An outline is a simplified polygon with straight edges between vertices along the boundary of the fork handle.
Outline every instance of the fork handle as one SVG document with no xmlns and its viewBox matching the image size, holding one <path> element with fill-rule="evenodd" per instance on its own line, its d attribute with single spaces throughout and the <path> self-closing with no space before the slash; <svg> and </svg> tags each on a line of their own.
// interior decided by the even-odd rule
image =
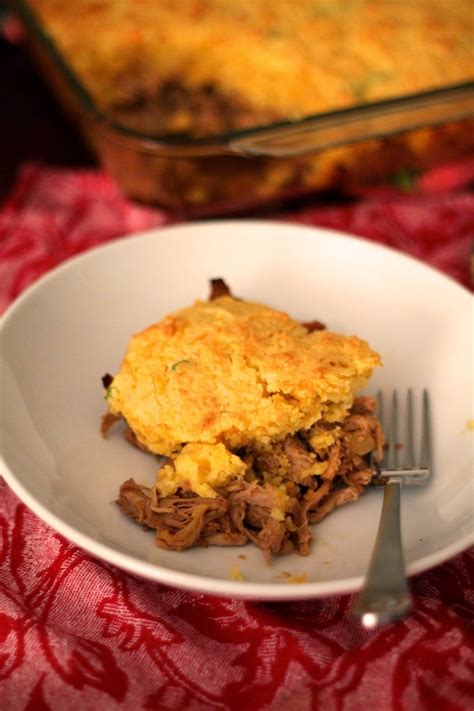
<svg viewBox="0 0 474 711">
<path fill-rule="evenodd" d="M 401 483 L 400 479 L 390 478 L 385 485 L 381 516 L 375 544 L 363 589 L 352 611 L 355 616 L 359 618 L 364 626 L 373 627 L 390 623 L 406 616 L 411 610 L 412 602 L 405 571 L 401 537 L 400 506 Z"/>
</svg>

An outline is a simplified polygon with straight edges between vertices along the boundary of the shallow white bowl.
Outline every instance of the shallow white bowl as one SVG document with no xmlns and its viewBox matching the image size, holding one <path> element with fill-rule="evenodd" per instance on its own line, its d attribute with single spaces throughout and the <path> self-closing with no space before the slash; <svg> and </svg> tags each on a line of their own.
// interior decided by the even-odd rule
<svg viewBox="0 0 474 711">
<path fill-rule="evenodd" d="M 374 376 L 369 391 L 429 387 L 434 408 L 435 471 L 432 482 L 425 488 L 404 490 L 402 503 L 404 543 L 409 574 L 425 570 L 459 552 L 472 542 L 472 431 L 467 424 L 472 418 L 472 301 L 469 293 L 442 274 L 398 252 L 331 231 L 269 222 L 229 221 L 189 224 L 125 238 L 72 259 L 36 283 L 13 304 L 2 320 L 2 472 L 15 493 L 48 524 L 89 552 L 140 576 L 196 591 L 261 599 L 289 599 L 315 597 L 351 591 L 360 587 L 374 541 L 382 499 L 382 490 L 371 490 L 356 503 L 339 509 L 315 529 L 311 556 L 286 555 L 265 566 L 261 551 L 255 548 L 213 548 L 174 553 L 155 548 L 153 537 L 125 518 L 113 503 L 122 481 L 131 476 L 143 484 L 153 481 L 156 465 L 153 459 L 129 446 L 117 433 L 105 442 L 99 435 L 99 421 L 105 409 L 100 378 L 104 373 L 117 371 L 131 334 L 197 298 L 207 298 L 209 277 L 222 276 L 237 295 L 281 308 L 300 320 L 322 319 L 332 330 L 360 335 L 382 354 L 384 365 Z M 283 572 L 307 577 L 308 582 L 293 586 L 281 578 Z M 232 566 L 238 566 L 244 581 L 230 580 Z"/>
</svg>

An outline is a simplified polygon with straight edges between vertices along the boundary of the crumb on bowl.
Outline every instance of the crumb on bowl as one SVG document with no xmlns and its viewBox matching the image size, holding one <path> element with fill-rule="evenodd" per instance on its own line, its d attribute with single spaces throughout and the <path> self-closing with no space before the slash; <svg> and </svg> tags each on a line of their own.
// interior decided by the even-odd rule
<svg viewBox="0 0 474 711">
<path fill-rule="evenodd" d="M 240 569 L 237 565 L 235 565 L 231 567 L 230 574 L 230 579 L 236 581 L 242 581 L 246 580 Z"/>
</svg>

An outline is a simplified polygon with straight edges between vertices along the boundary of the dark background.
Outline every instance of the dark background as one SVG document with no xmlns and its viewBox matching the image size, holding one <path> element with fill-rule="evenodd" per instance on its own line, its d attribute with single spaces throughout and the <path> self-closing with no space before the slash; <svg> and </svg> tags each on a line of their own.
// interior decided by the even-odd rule
<svg viewBox="0 0 474 711">
<path fill-rule="evenodd" d="M 32 65 L 25 49 L 20 43 L 11 43 L 4 38 L 1 31 L 2 11 L 2 3 L 0 3 L 0 200 L 4 199 L 13 183 L 18 166 L 26 160 L 47 162 L 51 164 L 72 166 L 89 165 L 93 164 L 93 160 L 77 131 L 65 115 L 52 94 L 43 82 Z"/>
</svg>

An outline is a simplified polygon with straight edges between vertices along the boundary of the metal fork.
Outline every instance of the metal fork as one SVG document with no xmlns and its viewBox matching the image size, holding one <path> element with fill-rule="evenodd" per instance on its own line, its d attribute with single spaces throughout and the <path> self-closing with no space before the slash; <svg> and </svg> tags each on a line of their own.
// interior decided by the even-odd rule
<svg viewBox="0 0 474 711">
<path fill-rule="evenodd" d="M 411 389 L 407 393 L 407 405 L 405 441 L 403 463 L 399 465 L 399 413 L 397 392 L 393 391 L 388 439 L 388 447 L 379 468 L 374 461 L 373 466 L 376 471 L 373 483 L 384 486 L 384 495 L 380 522 L 374 548 L 363 588 L 352 610 L 353 614 L 360 619 L 363 625 L 368 628 L 387 624 L 405 617 L 410 612 L 412 605 L 411 597 L 405 571 L 400 522 L 400 499 L 402 485 L 421 485 L 427 482 L 432 467 L 431 460 L 430 406 L 427 389 L 423 391 L 422 404 L 422 428 L 418 466 L 415 466 L 414 439 L 413 431 L 414 415 L 413 393 Z M 379 419 L 385 432 L 383 397 L 379 392 Z"/>
</svg>

